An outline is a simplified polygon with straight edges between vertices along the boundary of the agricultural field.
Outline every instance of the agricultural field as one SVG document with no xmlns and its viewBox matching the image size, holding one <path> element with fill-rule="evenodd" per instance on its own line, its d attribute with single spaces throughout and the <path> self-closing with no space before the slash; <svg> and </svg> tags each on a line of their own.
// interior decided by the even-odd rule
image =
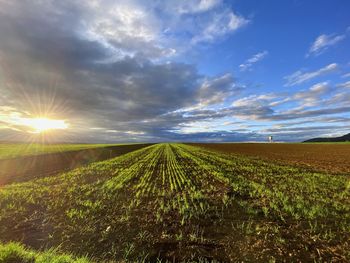
<svg viewBox="0 0 350 263">
<path fill-rule="evenodd" d="M 0 262 L 54 262 L 106 262 L 276 262 L 349 262 L 350 256 L 350 175 L 336 175 L 325 172 L 316 172 L 306 168 L 269 162 L 254 158 L 215 151 L 203 147 L 181 144 L 154 144 L 112 159 L 96 163 L 54 176 L 36 179 L 27 182 L 7 184 L 0 189 Z"/>
<path fill-rule="evenodd" d="M 350 174 L 350 143 L 346 142 L 339 142 L 335 143 L 225 143 L 191 144 L 198 146 L 217 151 L 248 156 L 256 157 L 270 162 L 275 161 L 279 163 L 300 166 L 313 170 L 336 174 Z"/>
<path fill-rule="evenodd" d="M 59 152 L 74 151 L 78 150 L 94 148 L 99 147 L 104 147 L 108 145 L 104 144 L 49 144 L 29 143 L 31 144 L 25 143 L 0 143 L 0 159 L 4 159 L 18 157 L 34 155 L 42 154 Z"/>
<path fill-rule="evenodd" d="M 33 179 L 50 176 L 79 167 L 86 165 L 93 162 L 102 161 L 108 159 L 151 145 L 149 144 L 136 143 L 138 144 L 128 144 L 96 146 L 91 145 L 92 148 L 79 149 L 80 145 L 76 146 L 72 145 L 67 146 L 66 151 L 62 151 L 50 153 L 44 153 L 35 155 L 21 156 L 14 158 L 4 159 L 0 159 L 0 187 L 5 184 L 17 182 L 29 181 Z"/>
</svg>

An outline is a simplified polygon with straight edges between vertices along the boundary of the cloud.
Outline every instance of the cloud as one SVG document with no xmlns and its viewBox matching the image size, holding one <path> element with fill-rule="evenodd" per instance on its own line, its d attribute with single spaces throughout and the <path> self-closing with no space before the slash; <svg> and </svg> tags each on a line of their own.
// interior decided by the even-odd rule
<svg viewBox="0 0 350 263">
<path fill-rule="evenodd" d="M 343 73 L 342 78 L 350 78 L 350 71 L 349 73 L 344 74 Z"/>
<path fill-rule="evenodd" d="M 59 75 L 59 79 L 63 74 L 74 75 L 67 71 L 73 70 L 75 77 L 91 78 L 92 75 L 99 76 L 111 74 L 113 70 L 126 71 L 120 66 L 123 65 L 130 69 L 139 65 L 146 68 L 151 66 L 150 60 L 159 56 L 163 57 L 171 53 L 173 49 L 169 49 L 161 46 L 162 42 L 161 36 L 165 23 L 159 19 L 154 11 L 156 4 L 142 5 L 137 1 L 127 1 L 79 2 L 63 1 L 57 5 L 48 0 L 35 2 L 27 1 L 1 1 L 0 29 L 2 34 L 8 36 L 1 39 L 0 44 L 2 55 L 2 65 L 19 65 L 19 71 L 28 71 L 37 74 L 46 74 L 42 71 L 49 63 L 52 75 Z M 181 3 L 190 9 L 197 8 L 204 11 L 208 11 L 220 5 L 222 1 L 206 1 L 185 1 Z M 223 12 L 230 17 L 230 13 L 225 7 L 225 11 L 216 10 L 215 14 L 219 15 Z M 21 79 L 21 73 L 10 72 L 15 79 Z M 172 64 L 162 65 L 161 68 L 171 68 Z M 174 19 L 182 15 L 174 14 Z M 185 13 L 198 12 L 198 10 L 194 10 Z M 158 10 L 163 6 L 157 6 Z M 46 79 L 41 82 L 50 81 Z M 191 16 L 191 21 L 195 18 Z M 210 19 L 206 22 L 210 24 Z M 74 76 L 70 76 L 69 81 Z"/>
<path fill-rule="evenodd" d="M 346 35 L 345 34 L 339 35 L 334 35 L 336 34 L 329 35 L 323 34 L 319 36 L 318 36 L 311 46 L 307 55 L 308 56 L 312 55 L 317 56 L 321 54 L 326 51 L 326 50 L 332 46 L 336 45 L 336 44 L 345 39 Z"/>
<path fill-rule="evenodd" d="M 301 91 L 294 94 L 292 98 L 305 107 L 315 106 L 319 106 L 322 102 L 321 100 L 321 96 L 325 94 L 329 91 L 330 91 L 330 86 L 328 82 L 322 82 L 314 85 L 307 90 L 305 91 Z"/>
<path fill-rule="evenodd" d="M 274 125 L 273 128 L 283 128 L 287 129 L 288 127 L 299 126 L 296 128 L 300 127 L 304 127 L 300 125 L 306 125 L 304 124 L 311 125 L 321 123 L 325 125 L 325 124 L 329 124 L 333 125 L 334 123 L 345 124 L 343 123 L 348 123 L 350 122 L 350 118 L 340 117 L 335 116 L 325 117 L 321 116 L 323 117 L 313 117 L 306 120 L 290 121 L 282 123 L 281 122 L 277 124 Z"/>
<path fill-rule="evenodd" d="M 216 7 L 222 3 L 222 1 L 220 0 L 193 0 L 191 1 L 166 1 L 170 3 L 168 3 L 168 8 L 174 9 L 177 13 L 182 14 L 192 14 L 206 12 Z"/>
<path fill-rule="evenodd" d="M 8 37 L 0 39 L 0 105 L 10 110 L 5 115 L 17 114 L 22 117 L 28 118 L 43 115 L 55 119 L 66 119 L 71 128 L 61 132 L 55 139 L 104 142 L 132 140 L 165 140 L 171 130 L 186 122 L 202 118 L 198 116 L 187 117 L 180 114 L 171 115 L 171 112 L 198 105 L 207 106 L 223 102 L 227 98 L 238 93 L 242 89 L 230 73 L 211 77 L 200 75 L 195 66 L 186 63 L 172 62 L 163 63 L 153 59 L 161 55 L 165 49 L 159 46 L 158 33 L 158 22 L 144 13 L 142 8 L 133 7 L 132 11 L 120 7 L 129 3 L 124 1 L 98 6 L 91 6 L 93 2 L 61 2 L 57 6 L 50 1 L 24 2 L 1 2 L 0 15 L 0 34 Z M 26 129 L 7 120 L 0 131 L 1 135 L 7 134 L 4 138 L 12 134 L 17 138 L 25 138 Z M 143 20 L 145 28 L 133 33 Z"/>
<path fill-rule="evenodd" d="M 271 93 L 259 95 L 252 95 L 235 100 L 230 107 L 220 112 L 229 112 L 229 115 L 243 118 L 244 119 L 254 121 L 286 121 L 300 119 L 311 118 L 330 115 L 344 114 L 348 113 L 350 105 L 350 93 L 345 90 L 338 91 L 337 87 L 333 87 L 327 82 L 320 82 L 303 91 L 293 92 L 289 92 Z M 288 102 L 288 106 L 282 105 Z"/>
<path fill-rule="evenodd" d="M 236 84 L 234 79 L 230 73 L 214 78 L 211 78 L 204 80 L 198 91 L 199 107 L 203 107 L 224 102 L 224 101 L 233 96 L 238 94 L 243 88 Z"/>
<path fill-rule="evenodd" d="M 337 85 L 337 87 L 350 89 L 350 81 L 346 81 L 348 82 L 341 83 Z"/>
<path fill-rule="evenodd" d="M 251 70 L 251 67 L 256 63 L 262 60 L 268 55 L 268 51 L 263 51 L 254 55 L 243 63 L 239 65 L 240 70 L 243 71 Z"/>
<path fill-rule="evenodd" d="M 273 100 L 277 98 L 278 98 L 278 96 L 272 93 L 268 94 L 258 95 L 252 95 L 238 99 L 233 102 L 232 101 L 232 106 L 238 107 L 242 107 L 246 106 L 251 107 L 251 105 L 266 105 L 270 103 Z"/>
<path fill-rule="evenodd" d="M 252 95 L 238 99 L 232 102 L 232 106 L 237 107 L 252 107 L 256 107 L 258 105 L 261 107 L 269 107 L 272 109 L 280 106 L 287 103 L 297 105 L 301 105 L 305 108 L 306 107 L 319 106 L 325 102 L 320 99 L 324 96 L 328 96 L 332 90 L 331 85 L 327 82 L 322 82 L 315 84 L 308 89 L 296 92 L 286 92 L 270 93 L 259 95 Z"/>
<path fill-rule="evenodd" d="M 271 120 L 291 120 L 310 117 L 316 117 L 326 115 L 332 115 L 341 113 L 345 113 L 349 112 L 350 108 L 349 106 L 341 107 L 343 106 L 339 107 L 335 107 L 325 108 L 321 109 L 303 110 L 296 109 L 279 114 L 275 114 L 270 116 L 262 117 L 262 119 Z"/>
<path fill-rule="evenodd" d="M 182 141 L 209 141 L 266 140 L 266 134 L 259 129 L 266 125 L 265 121 L 276 123 L 297 119 L 304 120 L 308 118 L 336 116 L 349 111 L 347 86 L 338 87 L 339 91 L 332 99 L 327 97 L 333 91 L 323 82 L 304 91 L 285 93 L 270 93 L 240 97 L 248 91 L 230 72 L 211 76 L 201 74 L 195 65 L 180 62 L 172 57 L 204 43 L 212 43 L 228 36 L 248 24 L 250 20 L 236 12 L 226 2 L 217 0 L 165 1 L 142 1 L 134 0 L 108 1 L 34 1 L 25 0 L 21 1 L 0 1 L 0 36 L 0 53 L 0 138 L 31 140 L 33 135 L 28 133 L 27 128 L 13 120 L 44 115 L 53 119 L 66 120 L 70 128 L 53 135 L 55 141 L 90 142 L 161 141 L 171 140 Z M 334 63 L 316 72 L 302 72 L 292 81 L 301 82 L 335 71 L 338 66 Z M 297 107 L 298 102 L 310 101 L 321 97 L 323 105 L 313 104 L 312 109 Z M 246 61 L 248 69 L 268 54 L 264 50 Z M 214 123 L 239 121 L 247 126 L 223 125 L 219 127 Z M 186 128 L 192 128 L 191 133 L 180 133 Z M 292 103 L 291 108 L 285 109 L 283 103 Z M 279 138 L 292 140 L 286 133 Z M 197 125 L 204 125 L 193 129 Z"/>
<path fill-rule="evenodd" d="M 38 1 L 0 1 L 0 14 L 3 18 L 7 17 L 9 21 L 3 21 L 3 27 L 11 27 L 15 26 L 11 21 L 16 20 L 21 24 L 21 20 L 26 20 L 30 24 L 34 24 L 40 21 L 46 25 L 41 30 L 52 29 L 63 37 L 68 33 L 74 32 L 80 39 L 93 42 L 97 42 L 110 52 L 108 60 L 115 60 L 126 56 L 143 56 L 149 59 L 165 59 L 180 53 L 188 48 L 182 44 L 190 41 L 194 44 L 202 42 L 214 42 L 222 37 L 235 31 L 247 23 L 248 19 L 236 14 L 229 5 L 220 0 L 158 1 L 125 0 L 115 1 L 104 0 L 100 1 L 73 1 L 63 0 L 58 4 L 52 0 Z M 24 31 L 20 34 L 30 34 Z M 38 30 L 31 26 L 31 30 Z"/>
<path fill-rule="evenodd" d="M 191 44 L 195 44 L 203 42 L 214 42 L 222 37 L 226 35 L 234 32 L 248 24 L 251 21 L 235 13 L 231 10 L 227 9 L 219 13 L 214 13 L 210 16 L 205 17 L 196 21 L 199 25 L 199 33 L 194 35 L 191 40 Z"/>
<path fill-rule="evenodd" d="M 330 99 L 325 102 L 326 105 L 337 105 L 341 106 L 346 107 L 350 106 L 350 93 L 347 91 L 344 91 L 337 93 L 333 95 Z M 349 112 L 345 112 L 343 113 L 347 113 Z"/>
<path fill-rule="evenodd" d="M 295 127 L 277 128 L 270 128 L 262 130 L 262 132 L 271 133 L 276 133 L 281 134 L 281 132 L 287 133 L 298 132 L 308 132 L 312 131 L 316 132 L 320 132 L 323 130 L 330 131 L 334 129 L 334 126 L 327 125 L 325 126 L 313 126 Z M 335 127 L 338 129 L 342 129 L 345 130 L 347 127 L 343 125 L 339 125 Z"/>
<path fill-rule="evenodd" d="M 288 82 L 284 85 L 286 86 L 292 86 L 296 85 L 301 84 L 315 78 L 328 74 L 332 73 L 338 70 L 339 68 L 338 64 L 334 63 L 332 63 L 316 71 L 309 72 L 305 72 L 301 70 L 299 70 L 288 76 L 287 75 L 284 79 Z"/>
</svg>

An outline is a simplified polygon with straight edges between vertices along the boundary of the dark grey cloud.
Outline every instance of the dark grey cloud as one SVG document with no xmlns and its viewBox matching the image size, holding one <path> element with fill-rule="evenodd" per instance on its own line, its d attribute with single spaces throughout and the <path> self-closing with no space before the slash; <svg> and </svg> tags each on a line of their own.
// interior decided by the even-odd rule
<svg viewBox="0 0 350 263">
<path fill-rule="evenodd" d="M 30 114 L 69 119 L 74 132 L 66 132 L 73 136 L 78 131 L 89 139 L 98 132 L 100 138 L 107 139 L 125 135 L 152 136 L 156 138 L 165 138 L 166 132 L 183 122 L 189 121 L 181 115 L 169 118 L 169 112 L 199 104 L 209 105 L 221 102 L 241 89 L 230 74 L 210 78 L 199 75 L 194 65 L 173 62 L 161 63 L 155 62 L 145 56 L 145 53 L 132 56 L 126 54 L 131 50 L 123 49 L 124 56 L 115 56 L 115 48 L 123 48 L 121 44 L 114 43 L 109 39 L 108 43 L 92 38 L 82 33 L 83 21 L 89 11 L 85 5 L 77 2 L 25 1 L 21 2 L 1 2 L 0 21 L 0 34 L 8 37 L 0 39 L 0 60 L 2 80 L 0 100 L 3 106 L 10 106 L 29 118 Z M 127 36 L 120 40 L 126 46 L 135 41 Z M 102 130 L 89 130 L 92 128 L 102 127 Z M 134 49 L 142 49 L 138 47 L 130 47 Z"/>
<path fill-rule="evenodd" d="M 349 129 L 347 126 L 342 125 L 338 125 L 336 126 L 315 126 L 299 127 L 295 127 L 277 128 L 271 128 L 263 130 L 264 132 L 271 133 L 278 133 L 285 132 L 289 133 L 294 132 L 303 132 L 308 131 L 319 132 L 323 130 L 330 131 L 331 131 L 334 129 L 340 129 L 345 131 Z"/>
<path fill-rule="evenodd" d="M 326 115 L 330 115 L 342 113 L 350 113 L 350 107 L 336 107 L 311 110 L 299 109 L 294 109 L 289 111 L 281 112 L 277 112 L 272 108 L 268 106 L 254 105 L 249 106 L 235 106 L 217 110 L 200 110 L 192 111 L 190 116 L 186 117 L 192 121 L 197 121 L 209 119 L 215 119 L 233 116 L 238 116 L 248 120 L 275 121 L 280 121 L 293 120 L 305 118 L 310 117 L 316 117 Z"/>
</svg>

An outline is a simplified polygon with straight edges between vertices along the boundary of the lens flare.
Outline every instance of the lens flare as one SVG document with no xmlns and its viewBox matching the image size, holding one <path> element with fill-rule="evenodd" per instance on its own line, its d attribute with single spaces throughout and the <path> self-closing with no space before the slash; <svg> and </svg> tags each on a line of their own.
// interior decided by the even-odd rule
<svg viewBox="0 0 350 263">
<path fill-rule="evenodd" d="M 61 129 L 66 129 L 68 128 L 68 124 L 63 120 L 56 120 L 45 118 L 35 118 L 29 119 L 31 118 L 26 118 L 21 120 L 21 124 L 29 127 L 33 129 L 35 133 L 40 133 L 45 132 L 50 130 Z"/>
</svg>

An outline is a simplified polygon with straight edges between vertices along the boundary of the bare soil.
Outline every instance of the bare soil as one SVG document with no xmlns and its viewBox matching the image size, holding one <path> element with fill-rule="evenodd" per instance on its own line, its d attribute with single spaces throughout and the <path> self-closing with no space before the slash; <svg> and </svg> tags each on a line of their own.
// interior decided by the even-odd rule
<svg viewBox="0 0 350 263">
<path fill-rule="evenodd" d="M 305 167 L 318 171 L 324 171 L 328 173 L 341 174 L 350 174 L 350 144 L 331 144 L 327 143 L 323 144 L 299 144 L 277 143 L 196 143 L 191 145 L 203 147 L 209 149 L 228 153 L 241 154 L 247 156 L 251 156 L 260 158 L 264 160 L 271 160 L 283 163 Z"/>
</svg>

